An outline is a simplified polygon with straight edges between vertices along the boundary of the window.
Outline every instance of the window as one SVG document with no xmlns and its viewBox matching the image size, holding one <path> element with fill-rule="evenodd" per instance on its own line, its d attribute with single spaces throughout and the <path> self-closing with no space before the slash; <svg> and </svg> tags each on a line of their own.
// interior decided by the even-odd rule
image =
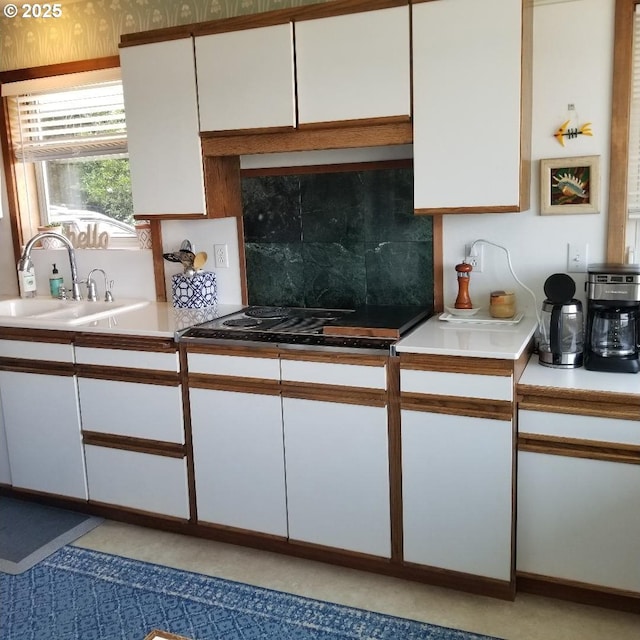
<svg viewBox="0 0 640 640">
<path fill-rule="evenodd" d="M 25 235 L 33 235 L 39 226 L 60 223 L 67 233 L 79 234 L 96 226 L 98 235 L 105 231 L 109 232 L 109 246 L 124 246 L 129 240 L 135 247 L 135 237 L 122 88 L 118 69 L 109 69 L 100 71 L 66 75 L 2 85 L 3 95 L 7 96 L 11 144 L 19 181 L 20 217 Z"/>
</svg>

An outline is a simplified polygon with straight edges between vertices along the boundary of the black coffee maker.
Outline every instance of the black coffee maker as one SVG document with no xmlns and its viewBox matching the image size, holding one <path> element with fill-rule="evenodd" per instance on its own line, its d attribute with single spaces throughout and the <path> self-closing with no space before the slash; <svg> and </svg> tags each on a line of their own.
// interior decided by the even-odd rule
<svg viewBox="0 0 640 640">
<path fill-rule="evenodd" d="M 585 367 L 590 370 L 599 371 L 637 373 L 640 369 L 640 265 L 610 265 L 589 265 L 587 284 L 587 321 L 585 345 Z"/>
</svg>

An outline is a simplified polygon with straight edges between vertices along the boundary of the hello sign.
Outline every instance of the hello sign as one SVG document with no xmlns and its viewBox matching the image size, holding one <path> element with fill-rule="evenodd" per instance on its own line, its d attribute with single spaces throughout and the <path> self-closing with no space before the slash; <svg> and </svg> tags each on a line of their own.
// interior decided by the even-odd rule
<svg viewBox="0 0 640 640">
<path fill-rule="evenodd" d="M 98 249 L 104 249 L 108 248 L 109 236 L 108 232 L 104 231 L 98 234 L 98 224 L 92 223 L 94 224 L 88 224 L 86 231 L 81 231 L 77 232 L 72 230 L 67 230 L 67 235 L 73 246 L 77 249 L 93 248 Z"/>
</svg>

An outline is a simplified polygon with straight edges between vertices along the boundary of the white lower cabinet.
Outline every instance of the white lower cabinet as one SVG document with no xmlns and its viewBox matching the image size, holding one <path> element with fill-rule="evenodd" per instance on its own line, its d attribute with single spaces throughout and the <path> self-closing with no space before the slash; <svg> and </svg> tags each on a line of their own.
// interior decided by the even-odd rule
<svg viewBox="0 0 640 640">
<path fill-rule="evenodd" d="M 511 421 L 441 414 L 422 411 L 402 410 L 402 479 L 404 547 L 404 561 L 412 563 L 508 581 L 511 577 L 512 557 L 512 454 L 513 441 Z"/>
<path fill-rule="evenodd" d="M 306 542 L 379 556 L 391 557 L 387 408 L 283 397 L 282 401 L 285 439 L 289 535 L 292 540 Z"/>
<path fill-rule="evenodd" d="M 550 579 L 640 593 L 640 465 L 633 461 L 623 462 L 604 458 L 614 457 L 617 449 L 622 460 L 631 449 L 637 449 L 640 439 L 639 421 L 521 410 L 519 422 L 522 439 L 536 440 L 537 451 L 519 450 L 518 461 L 517 571 Z M 562 449 L 551 452 L 560 445 Z"/>
<path fill-rule="evenodd" d="M 287 537 L 287 519 L 281 401 L 279 395 L 267 395 L 194 388 L 190 390 L 191 418 L 198 520 L 233 527 Z"/>
<path fill-rule="evenodd" d="M 93 501 L 186 519 L 190 518 L 186 463 L 186 459 L 92 445 L 85 445 L 89 491 L 89 498 Z"/>
<path fill-rule="evenodd" d="M 14 371 L 0 371 L 0 384 L 2 404 L 13 487 L 81 499 L 87 499 L 87 489 L 76 381 L 74 376 L 40 374 Z"/>
</svg>

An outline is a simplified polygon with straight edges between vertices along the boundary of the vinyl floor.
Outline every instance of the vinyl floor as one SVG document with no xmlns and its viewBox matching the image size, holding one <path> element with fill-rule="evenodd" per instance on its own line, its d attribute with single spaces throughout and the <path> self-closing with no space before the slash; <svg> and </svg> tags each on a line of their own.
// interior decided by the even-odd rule
<svg viewBox="0 0 640 640">
<path fill-rule="evenodd" d="M 111 521 L 105 522 L 75 542 L 79 546 L 274 589 L 378 612 L 515 640 L 638 640 L 640 636 L 640 616 L 520 593 L 513 603 L 407 581 L 197 538 L 148 529 Z"/>
</svg>

